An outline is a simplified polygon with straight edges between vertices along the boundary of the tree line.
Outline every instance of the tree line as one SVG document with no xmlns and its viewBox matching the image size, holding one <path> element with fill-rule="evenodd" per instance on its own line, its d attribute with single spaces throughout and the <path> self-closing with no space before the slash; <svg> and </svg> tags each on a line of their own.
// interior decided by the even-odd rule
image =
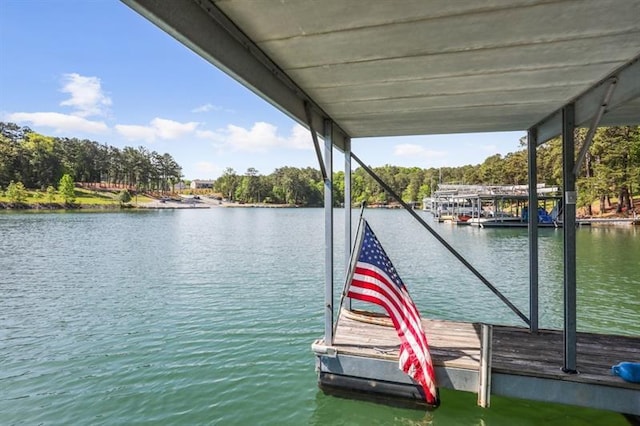
<svg viewBox="0 0 640 426">
<path fill-rule="evenodd" d="M 600 211 L 604 211 L 605 206 L 611 197 L 619 198 L 618 209 L 626 208 L 631 209 L 631 195 L 640 189 L 640 126 L 602 127 L 597 130 L 577 178 L 578 203 L 591 214 L 591 202 L 600 200 Z M 499 154 L 488 157 L 479 165 L 434 168 L 404 167 L 388 165 L 371 169 L 408 203 L 419 203 L 437 189 L 439 183 L 498 185 L 523 185 L 528 183 L 528 175 L 526 141 L 522 138 L 521 149 L 503 156 Z M 248 203 L 260 202 L 305 205 L 323 205 L 323 182 L 319 171 L 312 168 L 281 167 L 268 175 L 262 175 L 254 168 L 250 168 L 243 174 L 238 174 L 233 168 L 227 168 L 221 177 L 214 182 L 214 190 L 231 200 Z M 557 137 L 537 148 L 537 178 L 539 183 L 562 187 L 562 141 Z M 352 203 L 385 204 L 395 201 L 361 167 L 352 172 Z M 344 199 L 344 172 L 340 171 L 333 174 L 334 199 L 337 205 Z M 587 129 L 576 129 L 576 153 L 580 150 L 586 139 Z"/>
<path fill-rule="evenodd" d="M 122 149 L 86 139 L 50 137 L 39 134 L 26 127 L 21 127 L 13 123 L 0 122 L 0 188 L 8 188 L 11 182 L 21 183 L 27 188 L 44 190 L 51 186 L 57 186 L 64 175 L 69 175 L 74 181 L 92 184 L 104 184 L 129 188 L 142 191 L 153 191 L 164 192 L 168 191 L 182 179 L 182 169 L 169 153 L 161 154 L 142 147 L 135 148 L 127 147 Z"/>
<path fill-rule="evenodd" d="M 170 191 L 181 179 L 181 168 L 169 154 L 160 154 L 142 147 L 120 149 L 93 141 L 44 136 L 12 123 L 0 123 L 0 188 L 7 188 L 11 181 L 23 183 L 25 187 L 44 189 L 52 185 L 57 185 L 64 174 L 70 174 L 76 181 L 120 185 L 144 191 Z M 631 210 L 631 197 L 640 187 L 640 126 L 602 127 L 596 131 L 577 178 L 578 200 L 579 206 L 589 208 L 594 200 L 600 200 L 601 212 L 611 197 L 619 198 L 618 209 L 625 207 Z M 524 185 L 528 180 L 526 141 L 521 140 L 521 149 L 503 156 L 498 154 L 486 158 L 481 164 L 457 167 L 423 168 L 386 165 L 372 168 L 407 203 L 419 202 L 437 189 L 439 183 L 502 185 Z M 247 203 L 265 203 L 319 206 L 323 204 L 324 184 L 319 170 L 312 168 L 282 167 L 265 176 L 251 166 L 242 174 L 229 167 L 214 183 L 214 191 L 231 200 Z M 562 141 L 558 137 L 537 148 L 538 183 L 562 187 Z M 352 203 L 387 204 L 394 201 L 361 167 L 352 172 Z M 340 204 L 344 198 L 344 172 L 338 171 L 333 175 L 335 203 Z M 586 138 L 586 129 L 576 129 L 576 151 L 579 151 Z"/>
</svg>

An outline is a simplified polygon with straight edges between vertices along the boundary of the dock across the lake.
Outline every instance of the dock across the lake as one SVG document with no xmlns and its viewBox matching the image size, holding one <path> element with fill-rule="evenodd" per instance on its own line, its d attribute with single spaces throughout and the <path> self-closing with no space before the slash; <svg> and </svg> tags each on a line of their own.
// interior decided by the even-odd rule
<svg viewBox="0 0 640 426">
<path fill-rule="evenodd" d="M 581 333 L 577 335 L 578 374 L 567 374 L 562 371 L 563 347 L 563 336 L 561 331 L 544 330 L 532 335 L 526 328 L 502 326 L 485 326 L 484 346 L 482 324 L 437 320 L 422 320 L 428 338 L 439 387 L 479 393 L 480 405 L 488 405 L 490 394 L 495 395 L 582 406 L 636 415 L 640 415 L 640 384 L 629 383 L 611 374 L 611 366 L 624 361 L 640 361 L 640 337 L 634 337 Z M 316 354 L 320 386 L 324 388 L 347 390 L 420 401 L 420 388 L 398 368 L 399 340 L 389 318 L 361 314 L 343 310 L 338 321 L 333 345 L 326 345 L 320 339 L 311 346 Z"/>
</svg>

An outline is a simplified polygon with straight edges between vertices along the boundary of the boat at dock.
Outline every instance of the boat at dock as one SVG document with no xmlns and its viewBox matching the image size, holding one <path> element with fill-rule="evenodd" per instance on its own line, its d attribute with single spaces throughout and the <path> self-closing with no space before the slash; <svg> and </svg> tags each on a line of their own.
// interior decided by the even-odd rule
<svg viewBox="0 0 640 426">
<path fill-rule="evenodd" d="M 430 197 L 423 199 L 423 210 L 431 212 L 438 222 L 449 222 L 458 225 L 466 225 L 477 226 L 481 228 L 498 227 L 528 227 L 528 186 L 516 185 L 447 185 L 440 185 L 438 190 Z M 559 194 L 559 188 L 554 186 L 550 187 L 540 183 L 536 188 L 539 204 L 537 210 L 539 227 L 562 227 L 562 211 L 561 202 L 562 198 Z"/>
</svg>

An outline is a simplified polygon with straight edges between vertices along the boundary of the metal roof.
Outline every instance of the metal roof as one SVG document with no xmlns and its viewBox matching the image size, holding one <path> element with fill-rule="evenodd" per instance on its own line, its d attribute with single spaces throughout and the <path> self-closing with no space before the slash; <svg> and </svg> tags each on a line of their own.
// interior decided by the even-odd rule
<svg viewBox="0 0 640 426">
<path fill-rule="evenodd" d="M 640 125 L 640 0 L 413 0 L 399 1 L 377 0 L 122 0 L 190 48 L 246 85 L 299 122 L 308 123 L 304 103 L 310 106 L 313 128 L 321 131 L 323 120 L 330 119 L 336 125 L 334 139 L 377 136 L 485 132 L 537 129 L 539 143 L 561 133 L 561 107 L 575 102 L 576 125 L 589 125 L 604 101 L 607 105 L 601 125 Z"/>
</svg>

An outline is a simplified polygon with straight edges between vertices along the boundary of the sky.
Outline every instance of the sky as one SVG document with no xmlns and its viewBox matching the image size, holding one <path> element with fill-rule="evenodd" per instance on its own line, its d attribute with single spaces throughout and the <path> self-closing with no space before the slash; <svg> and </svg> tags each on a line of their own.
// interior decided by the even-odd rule
<svg viewBox="0 0 640 426">
<path fill-rule="evenodd" d="M 18 123 L 44 135 L 86 139 L 118 147 L 133 146 L 170 154 L 182 167 L 185 179 L 216 179 L 229 166 L 242 175 L 250 166 L 267 175 L 281 166 L 319 168 L 310 133 L 283 113 L 197 55 L 118 0 L 0 0 L 0 121 Z M 352 139 L 352 150 L 367 164 L 374 167 L 387 164 L 424 168 L 480 164 L 487 156 L 517 151 L 523 132 L 517 132 Z M 343 158 L 334 154 L 334 170 L 342 169 Z"/>
</svg>

